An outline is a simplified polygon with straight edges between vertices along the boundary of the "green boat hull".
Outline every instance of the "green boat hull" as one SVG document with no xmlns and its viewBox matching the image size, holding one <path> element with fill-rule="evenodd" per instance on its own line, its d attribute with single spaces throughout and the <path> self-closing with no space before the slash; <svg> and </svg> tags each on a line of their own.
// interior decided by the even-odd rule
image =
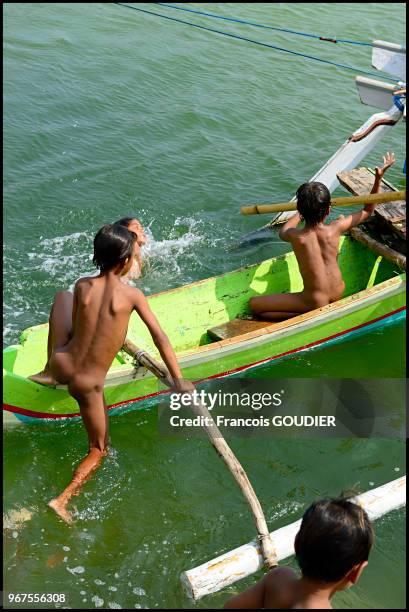
<svg viewBox="0 0 409 612">
<path fill-rule="evenodd" d="M 175 349 L 185 378 L 196 381 L 236 374 L 276 359 L 329 342 L 340 341 L 348 334 L 361 332 L 374 325 L 383 325 L 404 316 L 405 304 L 405 276 L 400 269 L 349 237 L 344 237 L 340 243 L 339 263 L 346 285 L 344 297 L 338 302 L 275 325 L 265 323 L 266 327 L 228 340 L 213 342 L 208 333 L 208 329 L 247 314 L 249 298 L 261 294 L 302 290 L 302 282 L 295 257 L 292 253 L 149 297 L 149 302 Z M 3 412 L 6 422 L 17 419 L 27 422 L 76 418 L 79 414 L 78 405 L 64 387 L 50 388 L 32 382 L 26 377 L 42 369 L 46 360 L 48 323 L 29 328 L 21 334 L 19 345 L 10 346 L 3 351 Z M 134 368 L 131 358 L 121 351 L 116 357 L 107 375 L 104 392 L 110 411 L 121 412 L 131 403 L 154 398 L 165 391 L 159 389 L 157 379 L 143 368 Z M 158 358 L 158 353 L 145 326 L 134 312 L 129 323 L 128 336 L 137 346 L 146 350 Z"/>
</svg>

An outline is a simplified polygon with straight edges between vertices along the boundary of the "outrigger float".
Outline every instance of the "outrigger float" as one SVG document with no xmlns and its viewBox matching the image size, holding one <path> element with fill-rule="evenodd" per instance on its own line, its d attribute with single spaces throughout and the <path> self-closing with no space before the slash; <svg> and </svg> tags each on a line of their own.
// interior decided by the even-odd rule
<svg viewBox="0 0 409 612">
<path fill-rule="evenodd" d="M 176 351 L 184 376 L 196 382 L 238 374 L 252 368 L 322 345 L 343 340 L 351 335 L 403 319 L 405 311 L 405 273 L 406 259 L 404 243 L 406 231 L 404 202 L 377 206 L 375 223 L 378 227 L 355 228 L 350 236 L 343 237 L 340 244 L 339 263 L 346 286 L 343 298 L 332 304 L 279 323 L 270 323 L 247 320 L 249 298 L 257 295 L 302 290 L 302 281 L 294 254 L 290 253 L 224 274 L 150 296 L 149 303 L 162 325 Z M 20 344 L 7 347 L 3 353 L 3 419 L 5 423 L 53 421 L 79 418 L 78 405 L 64 386 L 46 387 L 32 382 L 27 377 L 43 368 L 46 361 L 48 323 L 26 329 L 20 336 Z M 405 91 L 402 85 L 385 93 L 382 82 L 379 87 L 392 105 L 389 110 L 374 115 L 350 137 L 312 179 L 324 182 L 332 192 L 340 183 L 357 195 L 367 193 L 369 183 L 373 180 L 368 169 L 360 169 L 349 172 L 405 114 Z M 106 377 L 104 393 L 111 414 L 121 412 L 130 404 L 158 396 L 165 391 L 159 389 L 155 376 L 122 350 L 117 355 Z M 374 41 L 374 66 L 385 71 L 390 66 L 391 74 L 405 79 L 405 49 L 396 45 Z M 128 338 L 136 345 L 158 358 L 158 353 L 143 323 L 134 313 L 129 323 Z M 380 104 L 376 82 L 362 84 L 362 78 L 357 86 L 365 103 Z M 271 235 L 271 226 L 284 220 L 289 213 L 282 213 L 264 229 Z M 384 180 L 382 188 L 387 192 L 395 189 Z"/>
</svg>

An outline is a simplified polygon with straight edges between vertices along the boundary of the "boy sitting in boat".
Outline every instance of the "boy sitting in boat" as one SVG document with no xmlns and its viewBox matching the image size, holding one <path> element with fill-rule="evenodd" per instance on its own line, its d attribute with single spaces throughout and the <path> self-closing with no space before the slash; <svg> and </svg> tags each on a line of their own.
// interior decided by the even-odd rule
<svg viewBox="0 0 409 612">
<path fill-rule="evenodd" d="M 303 517 L 300 529 L 295 539 L 294 545 L 296 558 L 301 571 L 301 577 L 289 567 L 276 568 L 267 573 L 257 584 L 229 600 L 223 607 L 229 609 L 332 609 L 331 600 L 335 593 L 355 585 L 368 563 L 368 558 L 374 539 L 372 527 L 366 513 L 359 505 L 344 499 L 334 499 L 315 502 L 308 508 Z"/>
<path fill-rule="evenodd" d="M 89 447 L 88 453 L 76 469 L 71 482 L 61 495 L 48 503 L 67 523 L 73 520 L 66 506 L 71 497 L 77 494 L 84 483 L 99 465 L 108 448 L 108 421 L 107 408 L 103 392 L 105 376 L 116 354 L 123 345 L 131 313 L 135 310 L 147 326 L 152 337 L 175 383 L 175 391 L 190 391 L 195 387 L 182 379 L 174 351 L 142 292 L 120 281 L 128 274 L 139 251 L 136 235 L 120 224 L 104 225 L 94 238 L 94 264 L 101 270 L 98 276 L 81 278 L 76 282 L 74 293 L 60 292 L 56 294 L 49 321 L 48 356 L 47 371 L 28 377 L 35 382 L 53 385 L 57 383 L 67 385 L 69 393 L 78 402 L 82 418 L 88 435 Z"/>
<path fill-rule="evenodd" d="M 373 214 L 375 204 L 366 204 L 361 211 L 346 216 L 342 215 L 328 224 L 323 223 L 330 212 L 331 195 L 327 187 L 318 181 L 302 184 L 297 191 L 297 213 L 287 221 L 279 231 L 279 235 L 282 240 L 290 242 L 293 247 L 304 283 L 303 291 L 296 293 L 286 293 L 250 298 L 250 307 L 253 313 L 262 319 L 273 321 L 281 321 L 324 306 L 338 300 L 342 297 L 345 286 L 337 261 L 340 236 L 352 228 L 365 221 Z M 375 168 L 375 179 L 371 193 L 378 193 L 384 173 L 396 161 L 393 154 L 388 153 L 383 159 L 383 166 Z M 305 222 L 304 228 L 297 228 L 301 221 Z"/>
</svg>

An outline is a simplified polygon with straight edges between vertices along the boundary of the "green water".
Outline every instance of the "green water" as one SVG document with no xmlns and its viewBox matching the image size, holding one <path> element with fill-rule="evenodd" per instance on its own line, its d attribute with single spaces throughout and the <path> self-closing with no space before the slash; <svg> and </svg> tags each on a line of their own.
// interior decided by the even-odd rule
<svg viewBox="0 0 409 612">
<path fill-rule="evenodd" d="M 46 321 L 53 294 L 92 269 L 90 257 L 93 235 L 102 224 L 126 215 L 137 215 L 148 228 L 151 240 L 146 252 L 147 264 L 141 286 L 148 294 L 213 275 L 284 252 L 288 248 L 277 239 L 238 251 L 228 250 L 236 239 L 260 225 L 260 218 L 239 216 L 239 207 L 245 203 L 289 200 L 298 185 L 311 177 L 373 110 L 358 103 L 353 73 L 161 20 L 110 4 L 9 3 L 4 8 L 4 213 L 4 345 L 15 343 L 22 328 Z M 68 607 L 91 608 L 103 601 L 102 607 L 191 607 L 179 585 L 179 573 L 253 538 L 252 520 L 228 473 L 204 440 L 162 438 L 158 435 L 155 409 L 110 418 L 114 452 L 76 502 L 78 519 L 72 529 L 58 522 L 44 503 L 62 489 L 86 447 L 81 424 L 5 431 L 5 512 L 27 507 L 34 515 L 19 532 L 5 532 L 5 590 L 10 591 L 67 593 Z M 395 440 L 327 440 L 258 442 L 235 438 L 230 443 L 249 473 L 273 529 L 298 518 L 311 500 L 356 485 L 361 491 L 382 484 L 404 473 L 403 443 Z M 221 4 L 201 5 L 219 14 L 343 38 L 405 42 L 404 4 Z M 404 376 L 403 325 L 399 324 L 327 348 L 311 351 L 253 374 L 271 377 L 311 376 L 396 377 Z M 357 587 L 336 597 L 335 608 L 399 608 L 404 606 L 404 511 L 396 511 L 376 523 L 377 540 L 370 564 Z M 178 17 L 370 70 L 370 51 L 367 47 L 341 46 L 233 24 L 213 23 L 177 12 Z M 402 181 L 404 125 L 397 125 L 364 162 L 374 166 L 387 149 L 395 151 L 397 163 L 388 176 L 393 184 Z M 253 577 L 198 603 L 198 607 L 221 607 L 228 596 L 254 581 Z M 173 16 L 170 9 L 147 7 Z"/>
</svg>

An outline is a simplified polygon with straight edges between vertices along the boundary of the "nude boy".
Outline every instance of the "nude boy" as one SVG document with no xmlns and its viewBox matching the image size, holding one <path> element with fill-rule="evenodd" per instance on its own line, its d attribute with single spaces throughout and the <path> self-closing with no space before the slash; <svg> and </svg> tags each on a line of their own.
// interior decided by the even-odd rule
<svg viewBox="0 0 409 612">
<path fill-rule="evenodd" d="M 49 351 L 48 372 L 29 377 L 34 381 L 46 384 L 67 384 L 70 395 L 77 400 L 89 440 L 88 454 L 75 469 L 72 481 L 60 496 L 48 503 L 67 523 L 73 520 L 66 506 L 71 497 L 77 494 L 84 483 L 99 465 L 108 448 L 108 421 L 107 408 L 103 392 L 105 376 L 116 354 L 124 343 L 130 317 L 134 309 L 147 326 L 153 339 L 175 383 L 175 389 L 181 392 L 194 390 L 190 382 L 183 381 L 176 357 L 168 339 L 151 310 L 142 291 L 120 281 L 128 273 L 140 251 L 135 234 L 119 224 L 103 226 L 94 238 L 94 262 L 101 272 L 95 277 L 85 277 L 77 281 L 73 295 L 69 292 L 57 292 L 50 316 L 48 347 Z"/>
<path fill-rule="evenodd" d="M 124 217 L 117 221 L 114 225 L 120 225 L 126 228 L 130 231 L 134 233 L 136 239 L 134 247 L 135 251 L 131 266 L 127 273 L 120 277 L 122 282 L 127 283 L 131 280 L 135 280 L 140 277 L 142 268 L 142 262 L 141 247 L 147 243 L 147 237 L 143 227 L 139 221 L 133 217 Z M 49 360 L 51 355 L 50 336 L 47 351 L 47 361 L 43 370 L 39 373 L 31 376 L 30 379 L 40 384 L 49 385 L 54 385 L 55 381 L 49 370 Z M 64 292 L 66 294 L 65 299 L 68 306 L 73 303 L 73 289 L 76 283 L 79 279 L 73 284 L 68 291 Z M 98 276 L 97 272 L 92 276 Z"/>
<path fill-rule="evenodd" d="M 295 253 L 304 285 L 303 291 L 296 293 L 285 293 L 250 298 L 250 307 L 253 313 L 262 319 L 273 321 L 281 321 L 329 304 L 342 298 L 345 285 L 337 261 L 340 236 L 353 227 L 367 220 L 373 214 L 375 204 L 366 204 L 361 211 L 346 216 L 342 215 L 337 219 L 327 224 L 323 223 L 330 211 L 330 192 L 324 184 L 316 182 L 302 184 L 297 191 L 297 213 L 284 224 L 279 233 L 281 239 L 291 243 Z M 382 178 L 387 169 L 395 162 L 394 154 L 387 153 L 383 160 L 383 166 L 375 168 L 375 179 L 371 193 L 379 193 Z M 297 227 L 302 220 L 306 225 L 302 228 Z"/>
</svg>

